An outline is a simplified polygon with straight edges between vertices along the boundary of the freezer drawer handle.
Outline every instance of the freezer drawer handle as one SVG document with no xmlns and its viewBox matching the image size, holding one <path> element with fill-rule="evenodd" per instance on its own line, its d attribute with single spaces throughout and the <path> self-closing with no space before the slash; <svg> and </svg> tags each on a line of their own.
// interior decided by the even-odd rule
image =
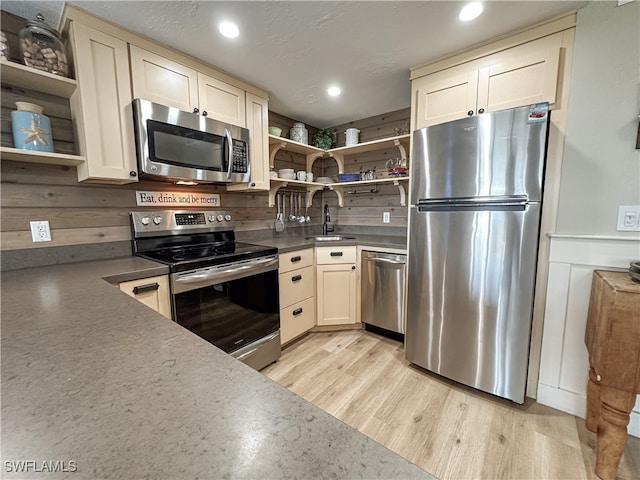
<svg viewBox="0 0 640 480">
<path fill-rule="evenodd" d="M 155 291 L 158 290 L 160 285 L 157 283 L 153 283 L 151 284 L 141 285 L 139 286 L 135 286 L 132 291 L 133 291 L 134 295 L 151 291 Z"/>
<path fill-rule="evenodd" d="M 291 262 L 294 263 L 298 262 L 302 260 L 302 257 L 300 256 L 293 256 L 295 257 L 291 257 Z"/>
<path fill-rule="evenodd" d="M 291 278 L 292 283 L 293 282 L 296 282 L 301 280 L 302 279 L 302 275 L 296 275 Z"/>
<path fill-rule="evenodd" d="M 297 316 L 301 314 L 303 312 L 303 308 L 301 307 L 299 307 L 292 312 L 293 316 Z"/>
<path fill-rule="evenodd" d="M 337 252 L 331 252 L 330 255 L 332 257 L 339 257 L 343 256 L 343 252 L 341 251 Z"/>
</svg>

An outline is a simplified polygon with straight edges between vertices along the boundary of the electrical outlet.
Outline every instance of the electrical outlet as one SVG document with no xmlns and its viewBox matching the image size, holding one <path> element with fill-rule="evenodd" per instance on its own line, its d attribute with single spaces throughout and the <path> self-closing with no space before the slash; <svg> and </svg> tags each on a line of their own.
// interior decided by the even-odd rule
<svg viewBox="0 0 640 480">
<path fill-rule="evenodd" d="M 383 212 L 383 223 L 390 223 L 390 212 Z"/>
<path fill-rule="evenodd" d="M 640 231 L 640 205 L 623 205 L 619 206 L 617 223 L 617 231 Z"/>
<path fill-rule="evenodd" d="M 48 221 L 31 221 L 30 224 L 33 242 L 42 242 L 51 241 L 51 235 L 49 223 Z"/>
</svg>

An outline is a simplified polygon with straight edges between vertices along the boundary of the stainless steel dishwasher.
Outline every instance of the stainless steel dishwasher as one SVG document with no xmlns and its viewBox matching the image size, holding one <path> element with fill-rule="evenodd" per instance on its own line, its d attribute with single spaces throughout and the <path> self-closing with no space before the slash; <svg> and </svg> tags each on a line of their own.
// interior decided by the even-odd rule
<svg viewBox="0 0 640 480">
<path fill-rule="evenodd" d="M 404 334 L 404 309 L 405 285 L 406 255 L 385 253 L 370 251 L 363 251 L 361 259 L 361 319 L 364 324 L 371 325 L 393 332 Z"/>
</svg>

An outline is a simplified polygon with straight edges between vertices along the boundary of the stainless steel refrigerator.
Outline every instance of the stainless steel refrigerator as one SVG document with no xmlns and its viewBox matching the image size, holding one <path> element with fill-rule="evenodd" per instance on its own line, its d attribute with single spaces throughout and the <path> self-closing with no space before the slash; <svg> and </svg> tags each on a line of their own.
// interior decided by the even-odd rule
<svg viewBox="0 0 640 480">
<path fill-rule="evenodd" d="M 412 363 L 455 381 L 520 403 L 524 401 L 528 362 L 541 207 L 543 178 L 548 128 L 548 111 L 545 103 L 480 115 L 418 130 L 413 133 L 410 197 L 409 261 L 407 293 L 406 357 Z"/>
</svg>

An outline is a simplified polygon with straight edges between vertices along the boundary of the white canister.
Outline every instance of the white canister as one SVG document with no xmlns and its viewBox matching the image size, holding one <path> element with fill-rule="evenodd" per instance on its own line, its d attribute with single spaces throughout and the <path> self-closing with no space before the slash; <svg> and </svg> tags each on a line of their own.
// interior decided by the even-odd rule
<svg viewBox="0 0 640 480">
<path fill-rule="evenodd" d="M 359 135 L 360 131 L 354 128 L 350 128 L 345 131 L 345 132 L 346 137 L 345 146 L 349 146 L 358 144 L 359 142 Z"/>
</svg>

